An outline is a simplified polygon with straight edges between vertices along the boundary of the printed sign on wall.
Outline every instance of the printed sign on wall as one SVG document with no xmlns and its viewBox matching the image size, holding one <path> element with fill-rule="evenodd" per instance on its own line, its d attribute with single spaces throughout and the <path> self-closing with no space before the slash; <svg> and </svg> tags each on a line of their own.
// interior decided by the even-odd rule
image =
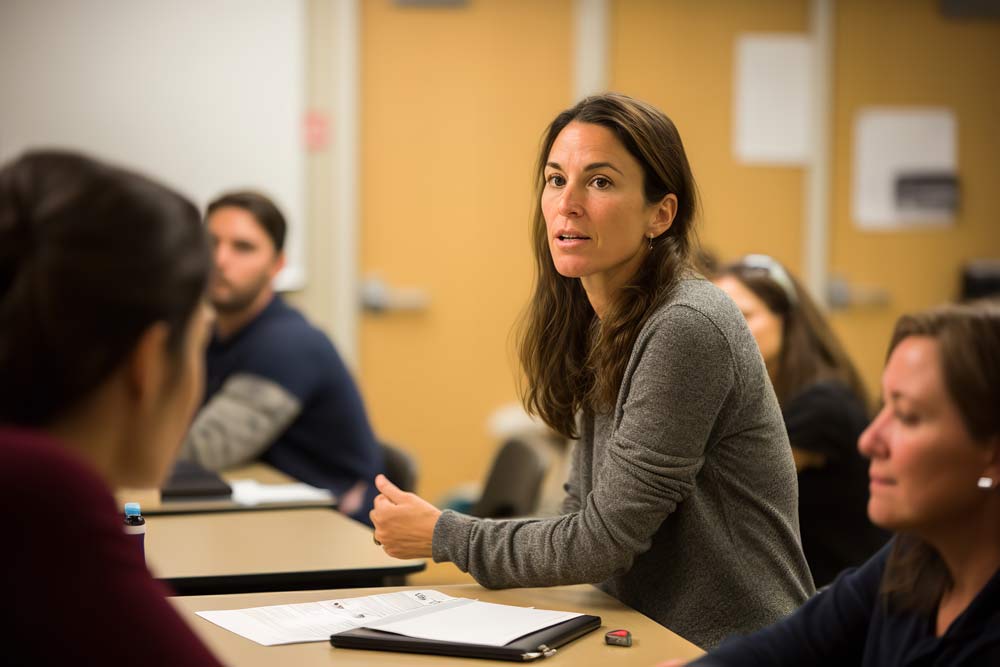
<svg viewBox="0 0 1000 667">
<path fill-rule="evenodd" d="M 957 174 L 957 122 L 953 111 L 937 108 L 868 108 L 857 113 L 854 126 L 852 204 L 853 219 L 858 228 L 876 230 L 948 225 L 953 223 L 958 211 L 959 189 Z"/>
</svg>

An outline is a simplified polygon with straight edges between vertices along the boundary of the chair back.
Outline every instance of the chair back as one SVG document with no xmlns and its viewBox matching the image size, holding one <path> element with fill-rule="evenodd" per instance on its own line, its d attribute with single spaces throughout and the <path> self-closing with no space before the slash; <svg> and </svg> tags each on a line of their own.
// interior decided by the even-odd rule
<svg viewBox="0 0 1000 667">
<path fill-rule="evenodd" d="M 529 441 L 515 438 L 506 441 L 499 449 L 494 459 L 480 499 L 474 504 L 470 512 L 473 516 L 495 518 L 504 518 L 530 516 L 537 508 L 543 482 L 549 466 L 549 458 L 547 452 Z"/>
<path fill-rule="evenodd" d="M 391 482 L 404 491 L 415 492 L 417 483 L 417 466 L 415 460 L 411 455 L 392 445 L 383 442 L 379 444 L 383 455 L 385 474 Z"/>
</svg>

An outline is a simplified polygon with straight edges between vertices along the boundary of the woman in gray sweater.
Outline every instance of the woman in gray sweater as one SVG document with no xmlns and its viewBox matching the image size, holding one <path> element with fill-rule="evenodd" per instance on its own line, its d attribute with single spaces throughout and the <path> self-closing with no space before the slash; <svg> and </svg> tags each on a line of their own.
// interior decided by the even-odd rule
<svg viewBox="0 0 1000 667">
<path fill-rule="evenodd" d="M 399 490 L 381 475 L 372 516 L 376 538 L 391 556 L 451 561 L 488 588 L 593 583 L 701 647 L 712 648 L 731 633 L 749 633 L 791 613 L 814 591 L 800 545 L 795 471 L 779 408 L 758 349 L 738 309 L 719 289 L 692 273 L 689 260 L 696 188 L 678 132 L 670 120 L 655 108 L 620 94 L 589 97 L 553 120 L 544 137 L 537 172 L 538 195 L 533 230 L 537 277 L 535 292 L 525 319 L 520 354 L 527 380 L 524 403 L 558 432 L 578 440 L 561 517 L 490 522 L 438 509 L 416 496 Z"/>
</svg>

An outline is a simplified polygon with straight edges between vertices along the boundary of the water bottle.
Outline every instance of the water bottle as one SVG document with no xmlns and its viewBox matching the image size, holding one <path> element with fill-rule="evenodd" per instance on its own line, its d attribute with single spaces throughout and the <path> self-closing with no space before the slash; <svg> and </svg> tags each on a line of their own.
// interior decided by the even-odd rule
<svg viewBox="0 0 1000 667">
<path fill-rule="evenodd" d="M 126 534 L 137 543 L 140 552 L 145 560 L 144 545 L 144 539 L 146 532 L 146 528 L 145 521 L 141 514 L 140 503 L 131 502 L 124 505 L 125 514 L 124 521 L 124 530 Z"/>
</svg>

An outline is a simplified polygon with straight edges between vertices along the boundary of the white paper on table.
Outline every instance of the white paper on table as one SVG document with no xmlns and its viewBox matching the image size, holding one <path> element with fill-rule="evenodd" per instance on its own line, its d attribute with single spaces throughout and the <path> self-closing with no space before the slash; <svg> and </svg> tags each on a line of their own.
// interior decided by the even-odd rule
<svg viewBox="0 0 1000 667">
<path fill-rule="evenodd" d="M 582 615 L 578 613 L 546 610 L 495 604 L 462 598 L 455 598 L 430 608 L 422 608 L 363 624 L 363 627 L 425 639 L 462 643 L 502 646 L 520 637 Z"/>
<path fill-rule="evenodd" d="M 456 599 L 432 589 L 390 593 L 370 596 L 285 605 L 279 605 L 232 610 L 198 611 L 197 615 L 225 629 L 265 646 L 328 640 L 331 634 L 359 627 L 372 620 L 444 603 Z"/>
<path fill-rule="evenodd" d="M 251 506 L 263 503 L 326 501 L 333 500 L 333 495 L 329 490 L 317 488 L 304 483 L 274 484 L 262 484 L 255 480 L 249 479 L 242 479 L 229 482 L 232 489 L 232 500 L 240 505 Z"/>
</svg>

